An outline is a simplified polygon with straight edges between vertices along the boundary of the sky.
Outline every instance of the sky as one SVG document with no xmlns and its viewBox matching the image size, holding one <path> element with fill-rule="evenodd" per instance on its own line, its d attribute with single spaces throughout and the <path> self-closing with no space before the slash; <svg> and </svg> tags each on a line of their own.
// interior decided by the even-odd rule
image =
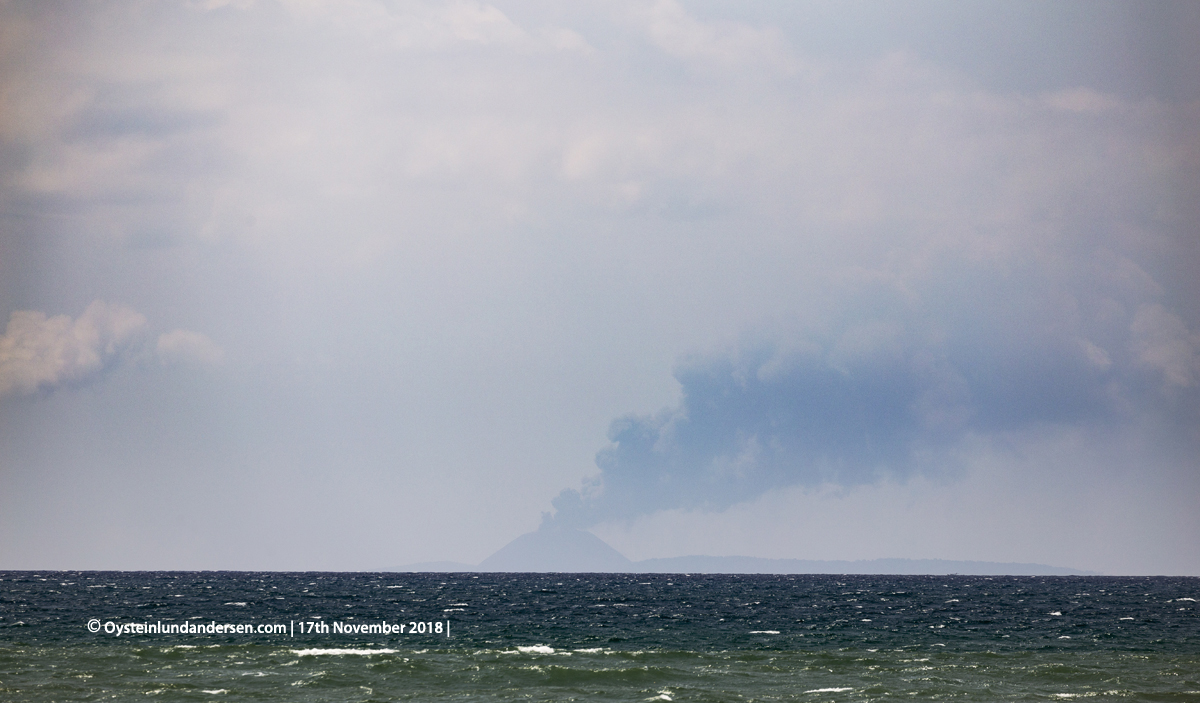
<svg viewBox="0 0 1200 703">
<path fill-rule="evenodd" d="M 477 563 L 519 535 L 551 523 L 588 529 L 632 559 L 700 554 L 803 559 L 929 558 L 1050 564 L 1111 574 L 1200 575 L 1200 43 L 1200 4 L 1180 2 L 822 2 L 602 1 L 164 0 L 0 3 L 0 569 L 372 570 L 437 559 Z"/>
</svg>

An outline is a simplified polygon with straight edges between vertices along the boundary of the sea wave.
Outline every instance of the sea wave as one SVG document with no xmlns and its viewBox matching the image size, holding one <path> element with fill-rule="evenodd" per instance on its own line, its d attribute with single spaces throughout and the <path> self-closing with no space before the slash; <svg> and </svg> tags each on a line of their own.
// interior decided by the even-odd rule
<svg viewBox="0 0 1200 703">
<path fill-rule="evenodd" d="M 301 656 L 344 655 L 354 655 L 367 656 L 381 654 L 395 654 L 398 650 L 390 649 L 373 649 L 369 650 L 363 649 L 339 648 L 308 648 L 310 649 L 289 650 L 294 654 Z"/>
</svg>

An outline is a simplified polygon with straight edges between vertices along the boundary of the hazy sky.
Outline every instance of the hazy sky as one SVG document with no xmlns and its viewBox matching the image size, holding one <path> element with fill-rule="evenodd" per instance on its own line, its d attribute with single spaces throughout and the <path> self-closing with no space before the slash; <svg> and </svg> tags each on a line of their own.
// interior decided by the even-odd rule
<svg viewBox="0 0 1200 703">
<path fill-rule="evenodd" d="M 1080 2 L 446 2 L 283 0 L 0 2 L 0 382 L 0 568 L 175 569 L 371 569 L 437 559 L 474 563 L 547 519 L 589 528 L 632 559 L 706 553 L 806 559 L 932 558 L 1035 562 L 1113 573 L 1200 574 L 1200 45 L 1200 3 Z"/>
</svg>

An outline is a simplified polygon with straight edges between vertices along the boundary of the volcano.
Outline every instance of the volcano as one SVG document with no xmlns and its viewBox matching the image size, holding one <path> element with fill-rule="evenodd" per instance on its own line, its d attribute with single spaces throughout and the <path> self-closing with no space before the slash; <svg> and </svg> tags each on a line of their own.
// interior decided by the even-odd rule
<svg viewBox="0 0 1200 703">
<path fill-rule="evenodd" d="M 632 562 L 602 540 L 589 532 L 568 528 L 544 526 L 539 530 L 521 535 L 483 561 L 478 567 L 478 571 L 497 572 L 628 572 L 634 570 Z"/>
</svg>

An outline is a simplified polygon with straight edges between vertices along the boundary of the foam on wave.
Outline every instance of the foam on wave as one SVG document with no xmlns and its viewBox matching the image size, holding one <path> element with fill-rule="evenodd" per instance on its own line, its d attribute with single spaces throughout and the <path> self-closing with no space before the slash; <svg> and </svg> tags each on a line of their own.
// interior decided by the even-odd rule
<svg viewBox="0 0 1200 703">
<path fill-rule="evenodd" d="M 338 648 L 310 648 L 312 649 L 291 650 L 292 653 L 301 656 L 338 655 L 361 655 L 366 656 L 380 654 L 394 654 L 398 650 L 390 649 L 375 649 L 371 650 Z"/>
</svg>

